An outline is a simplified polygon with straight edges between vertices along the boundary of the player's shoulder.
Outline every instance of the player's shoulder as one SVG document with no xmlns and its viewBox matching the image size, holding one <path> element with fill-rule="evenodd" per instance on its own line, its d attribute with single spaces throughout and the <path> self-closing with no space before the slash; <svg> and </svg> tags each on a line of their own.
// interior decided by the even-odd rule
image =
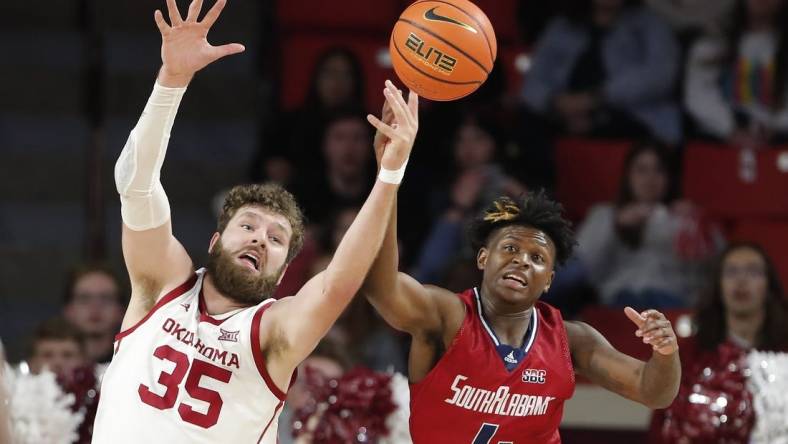
<svg viewBox="0 0 788 444">
<path fill-rule="evenodd" d="M 548 303 L 541 301 L 537 301 L 534 307 L 538 312 L 539 316 L 543 319 L 557 324 L 562 324 L 565 322 L 562 315 L 561 311 L 557 308 Z"/>
<path fill-rule="evenodd" d="M 466 304 L 463 301 L 469 297 L 465 294 L 474 291 L 471 289 L 459 293 L 434 285 L 423 285 L 428 296 L 434 300 L 434 302 L 442 308 L 455 308 L 462 307 Z"/>
<path fill-rule="evenodd" d="M 467 307 L 471 300 L 469 294 L 474 291 L 471 289 L 458 293 L 438 286 L 430 285 L 424 285 L 429 296 L 433 301 L 433 305 L 439 314 L 444 335 L 454 336 L 464 321 L 468 310 Z"/>
</svg>

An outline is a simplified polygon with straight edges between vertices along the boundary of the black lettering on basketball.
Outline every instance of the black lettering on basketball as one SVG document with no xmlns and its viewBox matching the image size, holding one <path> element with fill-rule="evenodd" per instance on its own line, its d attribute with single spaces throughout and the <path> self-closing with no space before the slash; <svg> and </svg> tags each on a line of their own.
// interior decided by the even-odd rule
<svg viewBox="0 0 788 444">
<path fill-rule="evenodd" d="M 405 42 L 405 47 L 418 57 L 420 61 L 435 71 L 445 75 L 450 75 L 456 66 L 457 59 L 431 46 L 426 46 L 424 40 L 411 32 Z"/>
</svg>

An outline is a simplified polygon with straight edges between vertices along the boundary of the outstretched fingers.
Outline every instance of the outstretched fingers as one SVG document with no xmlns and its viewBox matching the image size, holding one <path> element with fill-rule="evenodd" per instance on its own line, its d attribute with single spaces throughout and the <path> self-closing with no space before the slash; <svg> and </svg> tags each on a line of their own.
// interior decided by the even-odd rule
<svg viewBox="0 0 788 444">
<path fill-rule="evenodd" d="M 203 0 L 192 0 L 189 6 L 188 10 L 188 14 L 186 20 L 188 22 L 197 22 L 200 13 L 203 5 Z"/>
<path fill-rule="evenodd" d="M 235 54 L 243 52 L 246 48 L 244 46 L 238 43 L 232 43 L 219 46 L 212 47 L 212 51 L 214 56 L 214 61 L 224 57 Z"/>
<path fill-rule="evenodd" d="M 417 124 L 418 122 L 418 114 L 419 98 L 418 94 L 411 90 L 410 89 L 408 96 L 408 107 Z"/>
<path fill-rule="evenodd" d="M 160 10 L 156 10 L 154 14 L 154 19 L 159 30 L 162 35 L 165 35 L 170 30 L 170 26 L 166 22 Z"/>
<path fill-rule="evenodd" d="M 391 127 L 372 114 L 368 114 L 367 119 L 371 125 L 372 125 L 381 133 L 390 139 L 393 139 L 397 137 L 396 130 Z"/>
<path fill-rule="evenodd" d="M 626 316 L 634 323 L 640 328 L 645 324 L 646 319 L 639 313 L 631 307 L 625 307 L 624 311 Z"/>
<path fill-rule="evenodd" d="M 226 3 L 226 0 L 217 0 L 211 8 L 206 14 L 201 23 L 205 24 L 208 28 L 212 27 L 220 15 Z"/>
<path fill-rule="evenodd" d="M 407 125 L 411 127 L 415 127 L 415 122 L 401 93 L 390 81 L 386 81 L 386 87 L 384 90 L 384 94 L 389 102 L 391 106 L 398 123 L 401 125 Z"/>
<path fill-rule="evenodd" d="M 170 22 L 171 26 L 177 26 L 183 23 L 183 20 L 175 0 L 166 0 Z"/>
</svg>

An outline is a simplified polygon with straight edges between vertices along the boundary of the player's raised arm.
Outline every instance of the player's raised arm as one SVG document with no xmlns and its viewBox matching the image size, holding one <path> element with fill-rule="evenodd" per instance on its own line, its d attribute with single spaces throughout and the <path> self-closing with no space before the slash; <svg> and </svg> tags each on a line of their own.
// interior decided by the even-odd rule
<svg viewBox="0 0 788 444">
<path fill-rule="evenodd" d="M 286 382 L 295 366 L 308 355 L 337 319 L 359 289 L 383 241 L 387 221 L 418 130 L 417 116 L 392 86 L 386 88 L 384 94 L 394 113 L 394 123 L 390 125 L 371 118 L 371 123 L 391 140 L 382 153 L 381 163 L 382 167 L 374 186 L 356 218 L 345 234 L 326 270 L 311 279 L 294 297 L 282 299 L 272 306 L 261 325 L 261 347 L 270 355 L 279 351 L 274 360 L 267 360 L 269 371 L 278 383 Z M 411 100 L 415 105 L 418 99 L 414 94 Z"/>
<path fill-rule="evenodd" d="M 129 309 L 144 312 L 144 307 L 164 290 L 181 283 L 192 271 L 191 260 L 182 246 L 172 235 L 169 203 L 160 181 L 160 175 L 174 119 L 183 94 L 194 73 L 218 59 L 245 50 L 239 43 L 214 47 L 207 42 L 207 34 L 224 7 L 225 0 L 218 0 L 200 21 L 199 17 L 203 0 L 192 0 L 185 20 L 181 15 L 174 0 L 167 0 L 169 25 L 165 20 L 161 12 L 156 9 L 154 18 L 162 37 L 162 66 L 152 93 L 115 166 L 115 178 L 122 205 L 123 233 L 122 239 L 124 256 L 132 283 L 132 304 Z M 142 297 L 147 302 L 141 306 L 137 303 Z"/>
<path fill-rule="evenodd" d="M 362 287 L 362 292 L 386 321 L 394 328 L 411 333 L 428 330 L 437 330 L 441 324 L 440 310 L 435 308 L 441 303 L 439 289 L 431 290 L 432 287 L 425 287 L 407 274 L 398 272 L 399 260 L 397 234 L 397 212 L 395 203 L 388 220 L 388 225 L 383 243 Z M 377 131 L 374 142 L 376 158 L 379 167 L 385 147 L 391 142 L 384 132 Z M 382 118 L 384 123 L 392 123 L 394 116 L 387 102 L 383 107 Z M 410 93 L 408 105 L 414 115 L 418 115 L 418 104 Z M 452 297 L 449 302 L 455 302 L 456 298 Z"/>
<path fill-rule="evenodd" d="M 577 373 L 585 376 L 593 382 L 625 397 L 653 409 L 666 407 L 671 404 L 678 392 L 681 375 L 677 339 L 670 323 L 663 314 L 651 309 L 639 314 L 628 306 L 625 311 L 627 316 L 637 327 L 636 335 L 643 338 L 644 343 L 651 346 L 653 350 L 652 356 L 646 363 L 618 351 L 594 328 L 582 322 L 565 322 L 574 366 Z"/>
</svg>

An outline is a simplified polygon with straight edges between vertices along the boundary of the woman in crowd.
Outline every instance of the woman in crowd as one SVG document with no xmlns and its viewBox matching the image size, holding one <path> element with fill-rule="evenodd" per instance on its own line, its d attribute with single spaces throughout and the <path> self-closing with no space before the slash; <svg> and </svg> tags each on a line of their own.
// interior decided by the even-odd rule
<svg viewBox="0 0 788 444">
<path fill-rule="evenodd" d="M 748 243 L 736 243 L 729 246 L 720 256 L 712 274 L 709 290 L 700 301 L 695 316 L 696 334 L 680 345 L 680 352 L 683 369 L 680 391 L 674 403 L 665 410 L 656 411 L 652 419 L 651 440 L 654 444 L 671 443 L 748 443 L 755 420 L 751 394 L 747 391 L 746 378 L 748 374 L 746 355 L 750 350 L 771 351 L 788 351 L 788 307 L 774 265 L 761 247 Z"/>
<path fill-rule="evenodd" d="M 714 232 L 705 227 L 696 208 L 688 202 L 675 200 L 669 159 L 663 147 L 655 142 L 644 142 L 633 146 L 626 158 L 617 202 L 594 206 L 578 231 L 577 267 L 581 267 L 600 298 L 600 302 L 606 305 L 663 308 L 691 306 L 699 278 L 703 275 L 704 259 L 712 256 L 721 241 L 714 239 Z"/>
<path fill-rule="evenodd" d="M 320 146 L 327 120 L 338 110 L 353 109 L 364 115 L 364 79 L 361 64 L 356 55 L 348 48 L 336 47 L 327 50 L 318 58 L 313 71 L 305 101 L 296 108 L 273 116 L 263 125 L 261 149 L 252 163 L 251 179 L 255 181 L 271 180 L 287 186 L 298 176 L 308 174 L 322 174 L 321 159 L 313 154 Z"/>
</svg>

